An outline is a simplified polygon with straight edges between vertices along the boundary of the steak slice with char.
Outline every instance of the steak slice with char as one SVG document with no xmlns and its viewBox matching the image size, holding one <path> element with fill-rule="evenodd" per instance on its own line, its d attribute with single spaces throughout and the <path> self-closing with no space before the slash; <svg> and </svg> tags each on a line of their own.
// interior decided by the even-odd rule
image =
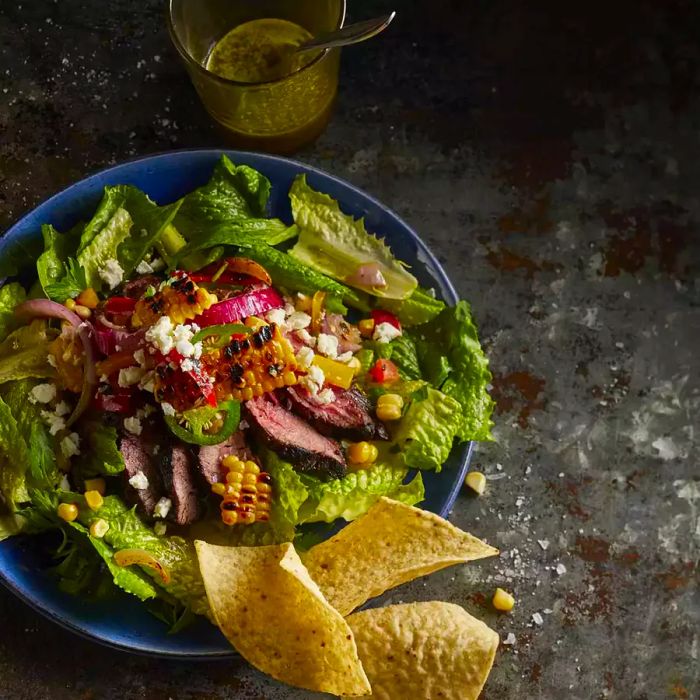
<svg viewBox="0 0 700 700">
<path fill-rule="evenodd" d="M 286 391 L 290 399 L 292 410 L 313 424 L 319 432 L 328 435 L 356 440 L 388 439 L 388 435 L 383 424 L 372 417 L 370 404 L 367 398 L 356 388 L 345 390 L 334 388 L 335 400 L 327 404 L 317 404 L 305 388 L 291 385 Z"/>
<path fill-rule="evenodd" d="M 248 449 L 243 431 L 237 430 L 225 441 L 216 445 L 204 445 L 199 447 L 197 465 L 199 471 L 207 484 L 211 485 L 218 482 L 224 483 L 226 471 L 221 465 L 221 458 L 232 454 L 237 456 L 244 461 L 252 458 L 252 452 Z"/>
<path fill-rule="evenodd" d="M 196 521 L 200 516 L 200 509 L 197 490 L 194 480 L 194 457 L 190 451 L 185 445 L 176 443 L 166 451 L 160 462 L 160 468 L 167 497 L 171 499 L 172 506 L 166 518 L 180 525 L 188 525 Z"/>
<path fill-rule="evenodd" d="M 291 463 L 298 471 L 311 473 L 320 477 L 339 478 L 345 475 L 347 468 L 346 462 L 338 442 L 322 435 L 302 419 L 286 410 L 279 404 L 263 396 L 247 401 L 245 405 L 251 426 L 260 440 Z"/>
<path fill-rule="evenodd" d="M 164 491 L 161 476 L 157 466 L 157 462 L 155 454 L 157 446 L 143 438 L 125 432 L 120 439 L 120 450 L 124 459 L 125 467 L 124 474 L 126 499 L 131 503 L 136 505 L 140 514 L 148 518 L 152 517 L 155 506 L 159 499 L 164 495 Z M 148 480 L 148 487 L 144 489 L 135 489 L 128 481 L 135 476 L 141 471 Z"/>
</svg>

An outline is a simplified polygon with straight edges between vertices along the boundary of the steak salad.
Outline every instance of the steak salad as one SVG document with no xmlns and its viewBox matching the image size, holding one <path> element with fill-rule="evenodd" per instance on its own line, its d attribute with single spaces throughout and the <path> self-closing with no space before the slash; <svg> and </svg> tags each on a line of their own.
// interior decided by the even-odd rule
<svg viewBox="0 0 700 700">
<path fill-rule="evenodd" d="M 54 548 L 55 572 L 63 589 L 88 596 L 116 587 L 149 603 L 153 611 L 180 626 L 188 613 L 209 613 L 193 544 L 195 538 L 219 545 L 264 545 L 300 541 L 310 523 L 357 519 L 384 496 L 411 506 L 424 498 L 422 470 L 440 471 L 455 441 L 490 440 L 492 402 L 486 390 L 491 378 L 466 301 L 450 308 L 423 287 L 383 241 L 340 210 L 338 203 L 297 177 L 289 192 L 293 224 L 267 216 L 270 182 L 261 173 L 223 157 L 208 183 L 172 204 L 158 205 L 132 185 L 108 186 L 93 217 L 61 233 L 48 223 L 42 227 L 43 252 L 33 260 L 16 247 L 2 266 L 9 279 L 0 290 L 0 537 L 44 534 Z"/>
</svg>

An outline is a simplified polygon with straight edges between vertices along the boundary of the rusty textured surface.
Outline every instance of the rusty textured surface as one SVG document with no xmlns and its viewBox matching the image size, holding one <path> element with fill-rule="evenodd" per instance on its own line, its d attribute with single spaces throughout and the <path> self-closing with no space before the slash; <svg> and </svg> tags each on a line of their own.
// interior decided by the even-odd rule
<svg viewBox="0 0 700 700">
<path fill-rule="evenodd" d="M 346 51 L 337 115 L 325 136 L 299 156 L 363 187 L 402 214 L 437 252 L 463 295 L 472 301 L 495 376 L 498 442 L 481 447 L 475 462 L 490 478 L 485 497 L 459 496 L 452 520 L 503 549 L 499 560 L 443 572 L 394 592 L 392 600 L 443 599 L 459 603 L 517 641 L 502 646 L 484 698 L 652 699 L 700 697 L 698 576 L 700 492 L 697 455 L 700 223 L 700 104 L 698 100 L 700 11 L 690 0 L 603 3 L 457 2 L 407 2 L 383 39 Z M 93 3 L 64 0 L 0 4 L 0 229 L 50 193 L 91 171 L 137 154 L 220 143 L 167 43 L 160 1 Z M 106 650 L 63 632 L 0 590 L 0 697 L 70 699 L 308 698 L 308 694 L 276 686 L 239 662 L 189 665 L 148 660 Z M 498 584 L 514 590 L 518 606 L 510 616 L 496 616 L 487 602 Z M 388 1 L 351 2 L 356 18 L 390 8 Z"/>
</svg>

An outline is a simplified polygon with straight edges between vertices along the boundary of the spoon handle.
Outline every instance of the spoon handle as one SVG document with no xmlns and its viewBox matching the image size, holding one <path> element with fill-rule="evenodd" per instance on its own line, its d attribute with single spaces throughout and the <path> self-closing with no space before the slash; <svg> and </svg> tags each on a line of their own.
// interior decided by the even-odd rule
<svg viewBox="0 0 700 700">
<path fill-rule="evenodd" d="M 351 24 L 337 30 L 319 35 L 296 48 L 297 53 L 313 49 L 329 48 L 349 45 L 361 42 L 374 36 L 387 28 L 397 13 L 393 11 L 388 14 L 380 17 Z"/>
</svg>

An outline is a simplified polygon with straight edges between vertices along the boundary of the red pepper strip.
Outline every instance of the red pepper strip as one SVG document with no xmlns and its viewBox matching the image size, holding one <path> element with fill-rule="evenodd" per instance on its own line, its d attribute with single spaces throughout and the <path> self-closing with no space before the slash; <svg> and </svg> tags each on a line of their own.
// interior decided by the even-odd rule
<svg viewBox="0 0 700 700">
<path fill-rule="evenodd" d="M 280 294 L 273 287 L 263 287 L 235 296 L 213 305 L 196 318 L 193 321 L 202 328 L 213 325 L 227 324 L 240 321 L 250 316 L 259 316 L 274 308 L 280 308 L 284 306 L 284 302 Z"/>
<path fill-rule="evenodd" d="M 397 367 L 391 360 L 385 359 L 378 359 L 369 371 L 369 374 L 374 382 L 381 383 L 392 383 L 398 381 L 400 378 L 399 372 Z"/>
<path fill-rule="evenodd" d="M 126 313 L 133 312 L 138 300 L 127 297 L 119 296 L 109 297 L 105 303 L 104 308 L 107 312 L 114 313 Z"/>
<path fill-rule="evenodd" d="M 375 323 L 375 327 L 382 323 L 388 323 L 396 328 L 396 329 L 401 330 L 401 324 L 398 318 L 393 314 L 387 311 L 377 309 L 371 310 L 371 316 Z"/>
</svg>

